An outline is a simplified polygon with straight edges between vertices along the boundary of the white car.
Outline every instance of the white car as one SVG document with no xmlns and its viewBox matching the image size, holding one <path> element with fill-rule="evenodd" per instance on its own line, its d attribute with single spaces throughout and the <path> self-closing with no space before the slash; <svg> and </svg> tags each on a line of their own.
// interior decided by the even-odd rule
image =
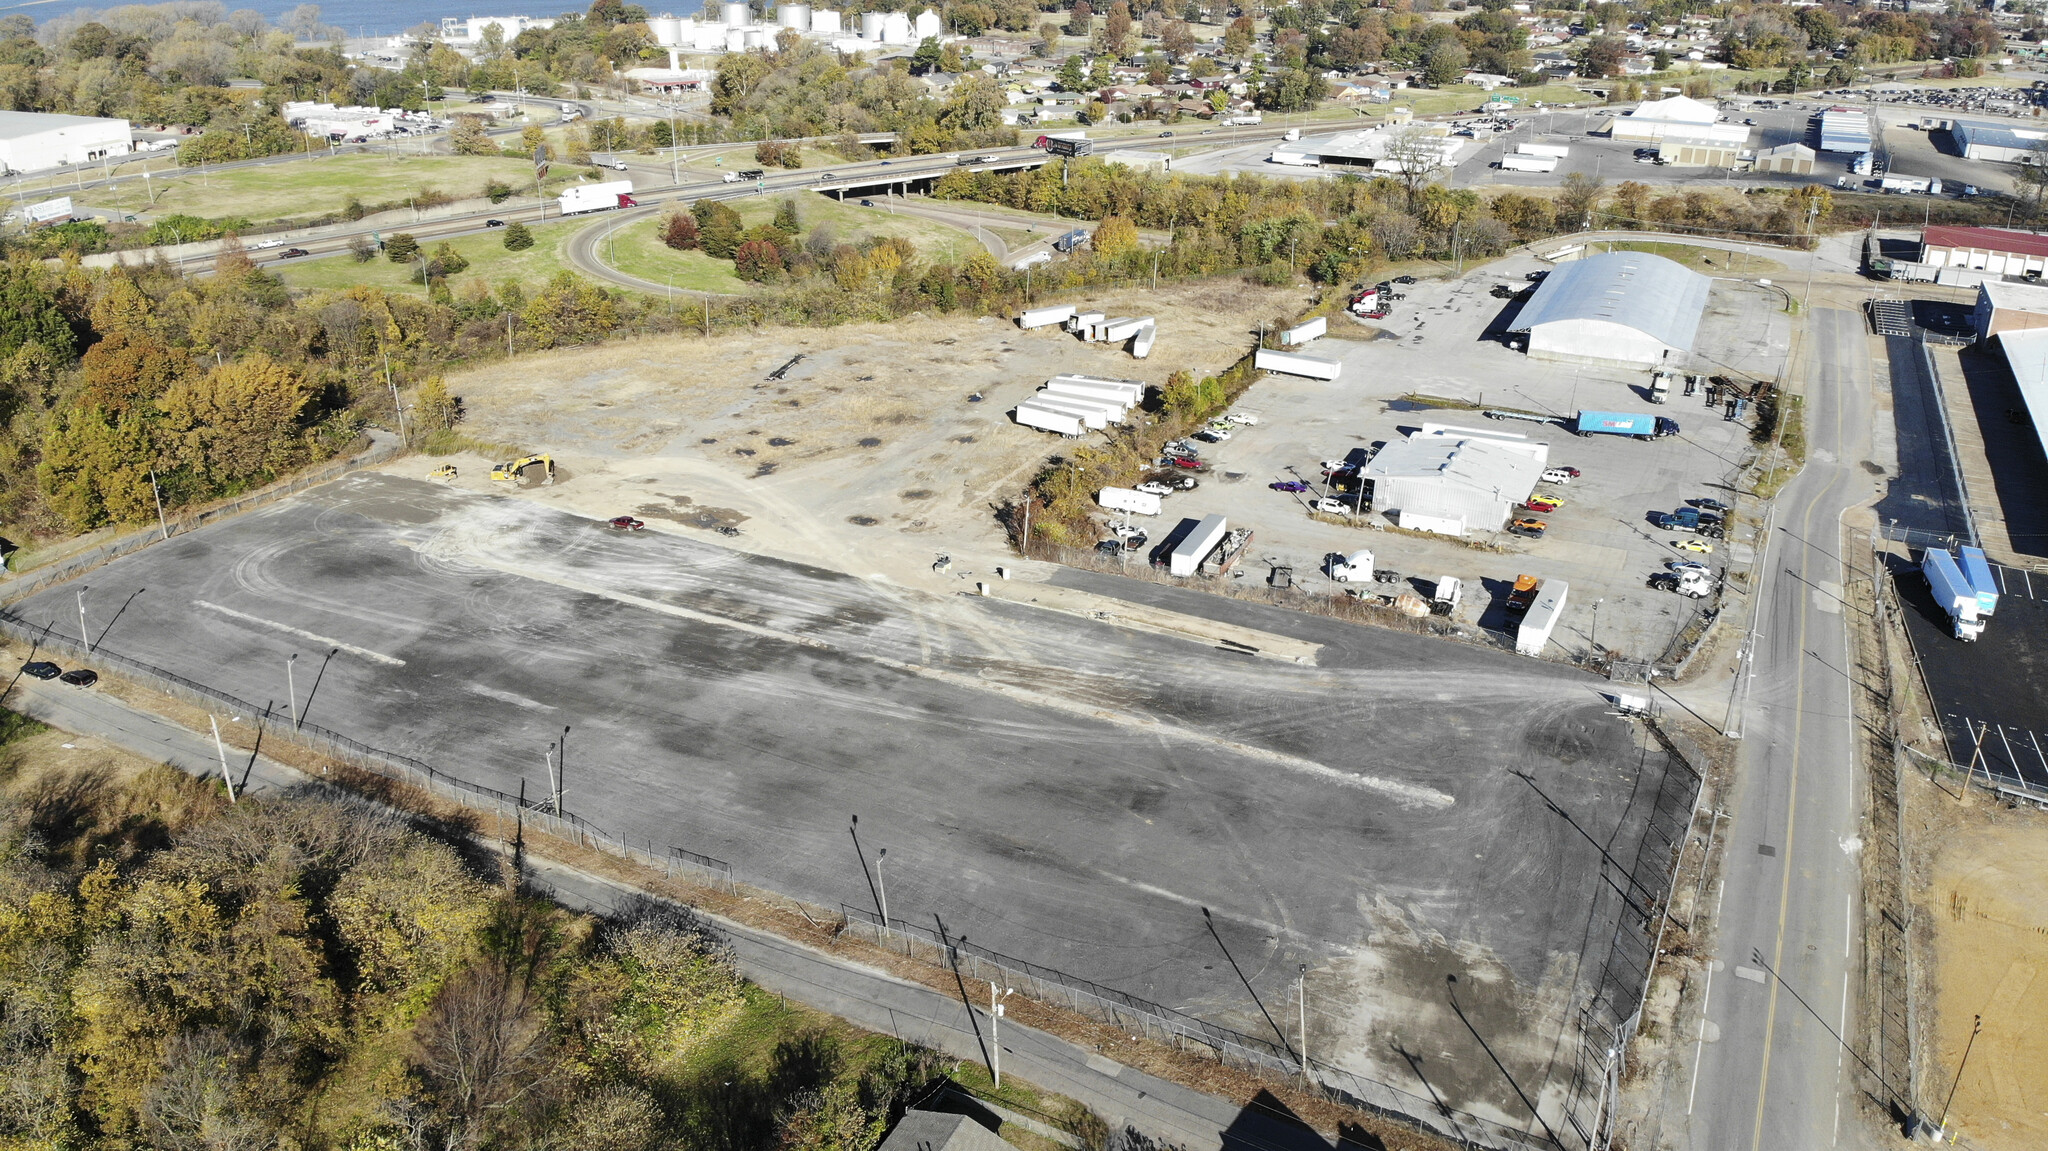
<svg viewBox="0 0 2048 1151">
<path fill-rule="evenodd" d="M 1322 460 L 1319 466 L 1324 473 L 1349 470 L 1350 465 L 1346 459 Z"/>
<path fill-rule="evenodd" d="M 1241 426 L 1256 426 L 1259 422 L 1258 417 L 1249 414 L 1239 413 L 1228 413 L 1223 419 Z"/>
<path fill-rule="evenodd" d="M 1330 514 L 1347 514 L 1352 510 L 1350 506 L 1337 499 L 1326 498 L 1317 501 L 1314 506 L 1314 511 Z"/>
<path fill-rule="evenodd" d="M 285 242 L 281 239 L 269 239 L 257 243 L 251 246 L 253 249 L 260 250 L 282 247 Z"/>
<path fill-rule="evenodd" d="M 1570 472 L 1559 469 L 1547 469 L 1539 476 L 1542 482 L 1568 486 L 1574 478 Z"/>
<path fill-rule="evenodd" d="M 1206 435 L 1216 442 L 1229 440 L 1233 434 L 1227 427 L 1211 426 L 1204 430 L 1202 434 Z"/>
</svg>

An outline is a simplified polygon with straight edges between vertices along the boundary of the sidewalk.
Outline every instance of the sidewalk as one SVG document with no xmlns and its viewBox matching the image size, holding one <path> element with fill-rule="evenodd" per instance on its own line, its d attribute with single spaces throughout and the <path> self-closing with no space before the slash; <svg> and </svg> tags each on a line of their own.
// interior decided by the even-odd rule
<svg viewBox="0 0 2048 1151">
<path fill-rule="evenodd" d="M 1272 1151 L 1331 1147 L 1311 1130 L 1157 1078 L 1028 1027 L 1006 1022 L 1001 1027 L 1001 1061 L 1005 1073 L 1081 1102 L 1112 1123 L 1197 1151 L 1239 1148 Z M 987 1063 L 991 1022 L 986 1011 L 930 989 L 698 910 L 697 914 L 716 924 L 735 949 L 742 975 L 760 986 L 868 1029 L 924 1045 L 960 1059 Z M 218 777 L 222 766 L 210 733 L 195 732 L 98 692 L 23 677 L 4 701 L 17 711 L 64 731 L 97 736 L 129 751 L 202 777 Z M 643 895 L 625 885 L 530 855 L 526 857 L 527 879 L 566 907 L 603 914 Z M 314 779 L 277 761 L 228 748 L 228 759 L 239 789 L 248 794 L 282 790 Z M 986 995 L 987 987 L 976 982 L 965 989 L 970 996 Z M 484 841 L 492 850 L 509 851 L 509 845 Z"/>
</svg>

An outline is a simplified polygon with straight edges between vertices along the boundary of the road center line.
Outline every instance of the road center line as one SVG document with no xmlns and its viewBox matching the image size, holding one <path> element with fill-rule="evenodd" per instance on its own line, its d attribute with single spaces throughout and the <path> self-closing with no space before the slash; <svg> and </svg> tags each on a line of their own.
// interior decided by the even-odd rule
<svg viewBox="0 0 2048 1151">
<path fill-rule="evenodd" d="M 247 623 L 350 653 L 362 658 L 394 667 L 405 667 L 405 660 L 377 652 L 289 625 L 265 619 L 203 600 L 193 600 L 194 606 Z"/>
</svg>

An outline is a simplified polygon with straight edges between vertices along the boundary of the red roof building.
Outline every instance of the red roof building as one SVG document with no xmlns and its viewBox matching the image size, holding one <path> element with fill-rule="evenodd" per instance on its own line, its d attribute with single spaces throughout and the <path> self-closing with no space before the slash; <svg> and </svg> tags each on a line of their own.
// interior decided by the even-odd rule
<svg viewBox="0 0 2048 1151">
<path fill-rule="evenodd" d="M 2007 276 L 2039 276 L 2048 271 L 2048 235 L 1992 228 L 1956 226 L 1928 226 L 1924 232 L 1921 263 L 1937 268 L 1960 268 Z"/>
</svg>

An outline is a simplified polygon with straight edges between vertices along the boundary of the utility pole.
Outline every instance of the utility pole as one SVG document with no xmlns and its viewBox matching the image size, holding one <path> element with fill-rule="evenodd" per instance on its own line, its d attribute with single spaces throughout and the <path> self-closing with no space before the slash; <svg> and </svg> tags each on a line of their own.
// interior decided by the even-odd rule
<svg viewBox="0 0 2048 1151">
<path fill-rule="evenodd" d="M 1001 999 L 1006 998 L 1012 993 L 1013 989 L 1005 988 L 998 995 L 998 986 L 992 979 L 990 983 L 991 997 L 991 1070 L 995 1088 L 1000 1088 L 1000 1055 L 999 1020 L 1006 1013 Z"/>
<path fill-rule="evenodd" d="M 160 525 L 161 539 L 168 541 L 168 531 L 160 493 L 160 489 L 152 467 L 149 472 L 152 490 Z"/>
<path fill-rule="evenodd" d="M 89 586 L 81 586 L 76 593 L 78 612 L 81 628 L 81 639 L 87 655 L 91 654 L 93 645 L 87 625 L 83 597 L 84 593 L 89 590 Z"/>
<path fill-rule="evenodd" d="M 212 726 L 212 732 L 221 764 L 223 777 L 231 804 L 238 802 L 234 783 L 218 727 L 217 717 L 210 714 L 209 718 Z"/>
<path fill-rule="evenodd" d="M 298 730 L 301 726 L 301 720 L 297 709 L 296 702 L 294 670 L 297 653 L 293 653 L 287 660 L 288 696 L 290 710 L 294 723 L 294 729 Z"/>
<path fill-rule="evenodd" d="M 550 812 L 558 817 L 561 812 L 561 786 L 554 759 L 557 744 L 550 742 L 545 757 L 550 787 Z"/>
<path fill-rule="evenodd" d="M 886 886 L 883 873 L 883 865 L 886 859 L 887 847 L 878 849 L 876 872 L 879 905 L 882 918 L 882 925 L 884 932 L 888 930 L 889 919 L 886 900 Z"/>
<path fill-rule="evenodd" d="M 1938 1143 L 1945 1141 L 1947 1121 L 1951 1107 L 1975 1040 L 1981 1031 L 1982 1015 L 1975 1015 L 1973 1019 L 1973 1028 L 1950 1091 L 1944 1106 L 1937 1132 L 1933 1140 Z"/>
<path fill-rule="evenodd" d="M 1300 1023 L 1299 1032 L 1299 1050 L 1304 1081 L 1308 1081 L 1310 1075 L 1306 1025 L 1305 991 L 1306 975 L 1309 966 L 1304 963 L 1299 965 L 1298 994 Z"/>
</svg>

